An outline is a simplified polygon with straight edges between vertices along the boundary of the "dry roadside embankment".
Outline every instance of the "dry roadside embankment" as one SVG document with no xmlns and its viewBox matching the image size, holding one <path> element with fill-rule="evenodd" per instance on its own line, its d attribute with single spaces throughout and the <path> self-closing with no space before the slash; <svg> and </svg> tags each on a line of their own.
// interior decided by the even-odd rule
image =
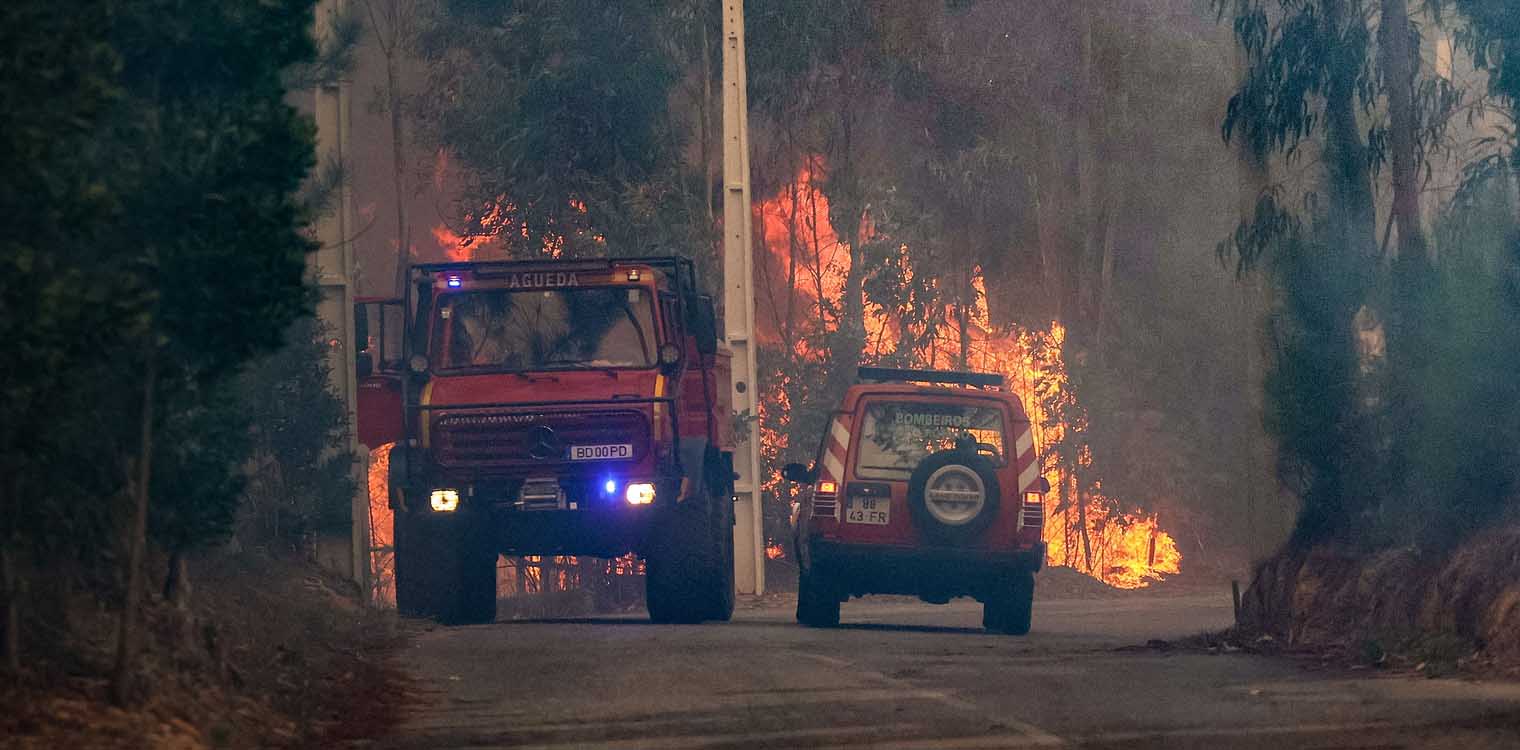
<svg viewBox="0 0 1520 750">
<path fill-rule="evenodd" d="M 189 617 L 159 599 L 146 607 L 148 627 L 140 701 L 121 709 L 110 704 L 108 686 L 114 610 L 81 596 L 70 607 L 68 635 L 55 652 L 32 654 L 20 679 L 0 686 L 0 748 L 236 748 L 327 747 L 384 733 L 398 720 L 405 680 L 386 663 L 389 651 L 405 637 L 393 612 L 366 606 L 352 585 L 303 562 L 242 554 L 197 561 Z M 32 627 L 49 627 L 40 615 Z"/>
<path fill-rule="evenodd" d="M 1514 674 L 1520 673 L 1520 526 L 1511 525 L 1477 534 L 1448 550 L 1433 553 L 1399 548 L 1368 555 L 1333 546 L 1283 551 L 1259 566 L 1241 604 L 1241 628 L 1247 632 L 1267 635 L 1290 647 L 1341 650 L 1350 659 L 1382 665 L 1391 659 L 1433 674 L 1459 668 L 1492 669 Z"/>
</svg>

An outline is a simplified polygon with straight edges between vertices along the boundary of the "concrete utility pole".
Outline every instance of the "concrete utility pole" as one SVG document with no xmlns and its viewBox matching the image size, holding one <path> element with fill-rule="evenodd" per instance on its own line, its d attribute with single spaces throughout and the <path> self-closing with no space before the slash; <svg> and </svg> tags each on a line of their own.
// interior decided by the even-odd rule
<svg viewBox="0 0 1520 750">
<path fill-rule="evenodd" d="M 753 273 L 746 70 L 742 0 L 719 0 L 722 4 L 722 63 L 724 159 L 724 314 L 726 339 L 733 352 L 733 407 L 739 414 L 757 415 L 756 354 L 753 345 L 754 313 Z M 735 551 L 736 581 L 740 592 L 764 594 L 765 552 L 759 473 L 757 424 L 753 420 L 741 434 L 735 435 L 736 501 Z"/>
<path fill-rule="evenodd" d="M 345 404 L 350 426 L 356 424 L 356 356 L 353 278 L 353 201 L 347 185 L 339 182 L 332 212 L 321 217 L 314 228 L 321 246 L 311 261 L 321 292 L 317 315 L 330 328 L 333 345 L 329 347 L 332 388 Z M 358 490 L 351 504 L 351 530 L 347 540 L 319 539 L 317 552 L 321 563 L 348 576 L 367 591 L 369 564 L 368 505 L 366 471 L 367 455 L 350 430 L 350 447 L 360 459 L 355 466 Z M 314 92 L 313 114 L 317 127 L 317 157 L 319 165 L 348 163 L 351 105 L 348 81 L 342 77 L 320 83 Z M 333 25 L 347 9 L 348 0 L 322 0 L 316 11 L 316 35 L 320 41 L 334 38 Z"/>
</svg>

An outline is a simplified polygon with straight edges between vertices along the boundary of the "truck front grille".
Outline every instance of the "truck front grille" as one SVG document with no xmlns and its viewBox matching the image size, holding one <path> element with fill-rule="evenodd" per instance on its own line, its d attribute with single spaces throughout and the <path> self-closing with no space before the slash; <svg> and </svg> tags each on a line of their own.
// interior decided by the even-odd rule
<svg viewBox="0 0 1520 750">
<path fill-rule="evenodd" d="M 642 461 L 648 451 L 650 430 L 647 418 L 640 411 L 554 412 L 538 414 L 506 413 L 447 413 L 436 417 L 432 429 L 435 454 L 439 464 L 447 468 L 512 469 L 568 463 L 567 452 L 571 446 L 632 445 L 631 461 Z"/>
</svg>

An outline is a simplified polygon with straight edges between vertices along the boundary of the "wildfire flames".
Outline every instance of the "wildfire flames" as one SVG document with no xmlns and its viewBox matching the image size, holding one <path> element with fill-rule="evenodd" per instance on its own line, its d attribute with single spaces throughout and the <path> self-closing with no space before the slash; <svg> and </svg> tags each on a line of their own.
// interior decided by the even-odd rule
<svg viewBox="0 0 1520 750">
<path fill-rule="evenodd" d="M 372 598 L 377 603 L 395 604 L 393 537 L 392 512 L 389 506 L 388 487 L 389 455 L 395 443 L 390 443 L 371 450 L 367 478 L 369 504 L 371 584 Z"/>
<path fill-rule="evenodd" d="M 844 288 L 851 255 L 829 223 L 829 202 L 813 182 L 821 168 L 812 159 L 793 182 L 756 208 L 764 245 L 755 262 L 762 267 L 757 319 L 765 344 L 793 347 L 801 359 L 820 356 L 789 329 L 799 310 L 814 310 L 821 325 L 831 328 L 839 324 L 833 306 Z M 1180 571 L 1181 556 L 1173 539 L 1160 525 L 1156 515 L 1126 510 L 1123 502 L 1094 490 L 1078 495 L 1075 479 L 1047 462 L 1045 474 L 1054 490 L 1046 497 L 1045 538 L 1049 546 L 1049 564 L 1071 567 L 1118 588 L 1140 588 Z M 985 289 L 977 268 L 972 280 L 977 299 L 967 327 L 967 366 L 977 371 L 1003 373 L 1022 398 L 1041 447 L 1060 441 L 1065 429 L 1043 406 L 1044 402 L 1070 397 L 1063 354 L 1064 328 L 1055 321 L 1046 330 L 999 329 L 990 322 Z M 866 305 L 866 357 L 885 355 L 905 331 L 903 320 L 878 306 Z M 942 326 L 915 355 L 931 368 L 958 369 L 962 343 L 957 326 Z M 775 387 L 761 403 L 763 415 L 762 443 L 774 453 L 785 443 L 789 408 L 783 391 Z M 871 236 L 870 222 L 862 221 L 860 237 Z M 782 408 L 782 414 L 765 414 L 766 408 Z M 904 269 L 911 282 L 913 268 Z"/>
</svg>

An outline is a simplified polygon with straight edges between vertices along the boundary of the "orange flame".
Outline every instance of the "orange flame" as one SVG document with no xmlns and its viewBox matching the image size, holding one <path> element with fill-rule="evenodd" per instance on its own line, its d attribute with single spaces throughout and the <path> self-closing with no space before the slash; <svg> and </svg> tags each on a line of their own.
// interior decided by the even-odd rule
<svg viewBox="0 0 1520 750">
<path fill-rule="evenodd" d="M 389 455 L 395 443 L 389 443 L 371 450 L 367 479 L 367 486 L 369 502 L 371 588 L 372 599 L 375 603 L 395 605 L 393 517 L 389 502 L 388 491 Z"/>
</svg>

